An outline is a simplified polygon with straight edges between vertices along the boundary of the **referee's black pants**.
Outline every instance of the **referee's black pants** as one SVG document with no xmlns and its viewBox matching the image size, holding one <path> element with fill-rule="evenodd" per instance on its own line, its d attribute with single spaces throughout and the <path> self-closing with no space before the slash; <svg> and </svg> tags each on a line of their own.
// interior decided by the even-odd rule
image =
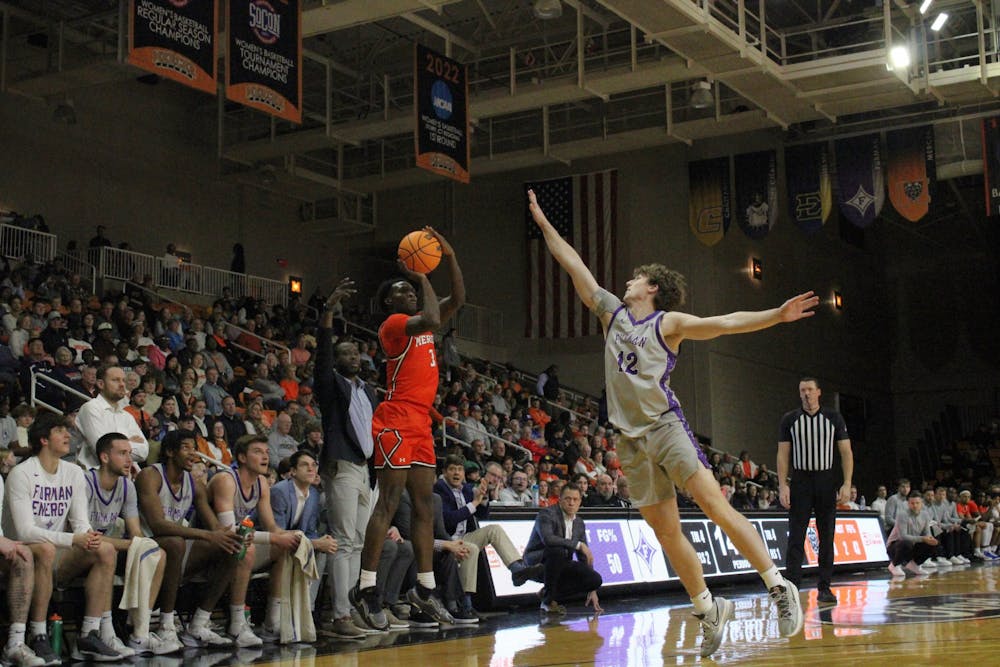
<svg viewBox="0 0 1000 667">
<path fill-rule="evenodd" d="M 829 588 L 832 578 L 834 559 L 833 544 L 835 525 L 838 482 L 833 469 L 822 471 L 793 470 L 790 488 L 789 531 L 785 577 L 797 586 L 801 583 L 802 576 L 801 572 L 804 556 L 804 542 L 811 514 L 815 511 L 818 545 L 814 541 L 812 545 L 818 552 L 819 576 L 819 589 Z"/>
</svg>

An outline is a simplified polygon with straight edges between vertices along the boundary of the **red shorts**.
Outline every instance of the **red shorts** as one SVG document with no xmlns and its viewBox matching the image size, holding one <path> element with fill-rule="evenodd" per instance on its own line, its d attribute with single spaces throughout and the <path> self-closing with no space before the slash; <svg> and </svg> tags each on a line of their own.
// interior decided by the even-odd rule
<svg viewBox="0 0 1000 667">
<path fill-rule="evenodd" d="M 428 410 L 400 403 L 382 402 L 375 410 L 372 423 L 374 446 L 374 468 L 408 469 L 413 465 L 436 467 L 436 457 L 431 429 L 431 419 Z"/>
</svg>

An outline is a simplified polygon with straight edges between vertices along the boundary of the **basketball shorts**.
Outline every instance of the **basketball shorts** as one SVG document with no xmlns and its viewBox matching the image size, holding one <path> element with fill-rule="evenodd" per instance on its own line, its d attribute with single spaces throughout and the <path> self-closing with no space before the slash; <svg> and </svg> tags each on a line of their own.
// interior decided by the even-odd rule
<svg viewBox="0 0 1000 667">
<path fill-rule="evenodd" d="M 399 403 L 383 402 L 376 409 L 372 420 L 374 448 L 374 468 L 408 469 L 413 465 L 436 467 L 436 461 L 430 415 L 426 409 Z"/>
<path fill-rule="evenodd" d="M 671 411 L 664 414 L 655 425 L 638 438 L 619 437 L 617 450 L 624 474 L 628 478 L 633 505 L 637 507 L 649 506 L 674 497 L 676 493 L 675 486 L 683 488 L 687 480 L 702 467 L 710 467 L 681 413 Z"/>
</svg>

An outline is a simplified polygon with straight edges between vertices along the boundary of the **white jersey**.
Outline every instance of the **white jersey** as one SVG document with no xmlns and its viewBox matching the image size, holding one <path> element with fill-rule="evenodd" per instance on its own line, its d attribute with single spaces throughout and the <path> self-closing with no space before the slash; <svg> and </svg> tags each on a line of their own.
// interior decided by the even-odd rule
<svg viewBox="0 0 1000 667">
<path fill-rule="evenodd" d="M 261 496 L 261 492 L 262 478 L 258 476 L 257 480 L 251 488 L 250 496 L 244 495 L 237 469 L 228 468 L 218 474 L 231 474 L 234 480 L 236 487 L 236 492 L 234 498 L 234 514 L 235 524 L 239 525 L 243 519 L 254 513 Z"/>
<path fill-rule="evenodd" d="M 48 542 L 60 547 L 72 547 L 72 534 L 66 531 L 68 523 L 74 534 L 86 532 L 92 529 L 89 523 L 84 474 L 79 466 L 60 460 L 56 472 L 51 474 L 44 469 L 36 456 L 30 456 L 12 470 L 7 479 L 2 523 L 4 535 L 11 539 L 29 543 Z"/>
<path fill-rule="evenodd" d="M 90 523 L 95 531 L 105 534 L 114 529 L 118 518 L 126 519 L 138 516 L 137 495 L 134 483 L 127 477 L 120 477 L 116 482 L 114 489 L 108 492 L 101 488 L 97 469 L 91 469 L 85 473 Z"/>
<path fill-rule="evenodd" d="M 605 377 L 609 420 L 627 437 L 638 438 L 655 425 L 664 414 L 674 411 L 687 428 L 680 404 L 669 385 L 669 376 L 677 361 L 677 355 L 668 348 L 659 333 L 659 324 L 665 312 L 655 311 L 641 320 L 635 320 L 621 301 L 603 288 L 596 293 L 594 312 L 599 316 L 605 312 L 613 313 L 607 329 L 605 348 Z"/>
<path fill-rule="evenodd" d="M 175 494 L 165 475 L 162 463 L 156 463 L 153 467 L 161 477 L 161 488 L 158 495 L 163 509 L 164 518 L 172 523 L 179 524 L 189 516 L 193 508 L 194 496 L 194 481 L 190 472 L 184 472 L 182 476 L 182 484 L 179 493 Z M 142 529 L 146 536 L 152 536 L 153 534 L 143 517 L 142 520 Z"/>
</svg>

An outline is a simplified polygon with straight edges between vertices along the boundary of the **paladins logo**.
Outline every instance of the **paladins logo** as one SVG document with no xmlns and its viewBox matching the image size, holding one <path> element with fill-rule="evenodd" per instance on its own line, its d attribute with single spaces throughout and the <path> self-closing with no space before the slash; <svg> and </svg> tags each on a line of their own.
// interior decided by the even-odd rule
<svg viewBox="0 0 1000 667">
<path fill-rule="evenodd" d="M 1000 617 L 1000 596 L 995 593 L 970 593 L 961 595 L 932 596 L 892 599 L 888 600 L 884 609 L 878 610 L 883 617 L 878 624 L 898 624 L 944 622 L 951 622 Z"/>
</svg>

